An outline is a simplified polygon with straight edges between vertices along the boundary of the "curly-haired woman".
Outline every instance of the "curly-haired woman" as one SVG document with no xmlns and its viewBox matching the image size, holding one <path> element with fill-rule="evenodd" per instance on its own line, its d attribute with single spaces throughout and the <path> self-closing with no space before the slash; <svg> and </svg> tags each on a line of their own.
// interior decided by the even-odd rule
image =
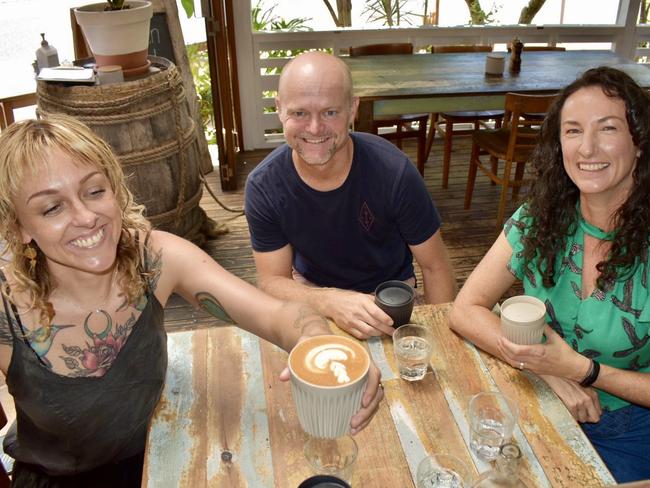
<svg viewBox="0 0 650 488">
<path fill-rule="evenodd" d="M 15 123 L 0 134 L 0 234 L 5 244 L 6 265 L 2 267 L 2 305 L 0 309 L 0 366 L 16 405 L 17 420 L 4 442 L 5 451 L 15 458 L 12 487 L 119 487 L 140 486 L 147 428 L 163 387 L 167 361 L 163 308 L 172 292 L 218 316 L 229 316 L 238 325 L 288 350 L 302 337 L 330 332 L 324 319 L 306 306 L 276 300 L 227 272 L 198 247 L 174 235 L 152 229 L 142 215 L 143 207 L 134 204 L 119 163 L 107 145 L 81 123 L 64 115 Z M 382 396 L 378 371 L 373 365 L 361 410 L 352 420 L 353 433 L 366 425 Z"/>
<path fill-rule="evenodd" d="M 526 201 L 505 225 L 504 230 L 466 282 L 455 303 L 451 317 L 451 327 L 483 349 L 514 366 L 539 374 L 566 404 L 618 481 L 650 478 L 650 298 L 648 258 L 650 229 L 650 98 L 626 73 L 602 66 L 588 71 L 560 93 L 542 126 L 539 144 L 530 161 L 537 176 Z M 538 297 L 547 304 L 545 343 L 528 347 L 511 343 L 499 333 L 499 319 L 490 311 L 496 302 L 517 279 L 522 281 L 526 294 Z"/>
</svg>

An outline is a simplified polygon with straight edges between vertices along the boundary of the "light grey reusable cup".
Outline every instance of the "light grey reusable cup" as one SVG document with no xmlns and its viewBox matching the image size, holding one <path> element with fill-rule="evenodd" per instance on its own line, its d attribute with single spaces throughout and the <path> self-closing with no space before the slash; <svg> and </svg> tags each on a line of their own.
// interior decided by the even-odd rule
<svg viewBox="0 0 650 488">
<path fill-rule="evenodd" d="M 299 343 L 291 352 L 289 358 L 289 367 L 291 374 L 291 389 L 300 424 L 304 431 L 317 438 L 337 438 L 348 434 L 350 430 L 350 423 L 351 419 L 361 406 L 362 397 L 368 377 L 370 358 L 366 350 L 353 339 L 341 336 L 313 336 Z M 292 367 L 292 356 L 298 348 L 311 347 L 312 343 L 316 346 L 325 337 L 329 338 L 334 343 L 339 343 L 352 348 L 365 358 L 365 367 L 361 375 L 349 382 L 334 386 L 325 386 L 312 383 L 300 377 L 299 373 Z"/>
<path fill-rule="evenodd" d="M 502 333 L 509 341 L 522 345 L 530 345 L 540 343 L 542 338 L 545 326 L 546 307 L 542 301 L 534 297 L 525 295 L 510 297 L 501 304 L 501 327 Z"/>
</svg>

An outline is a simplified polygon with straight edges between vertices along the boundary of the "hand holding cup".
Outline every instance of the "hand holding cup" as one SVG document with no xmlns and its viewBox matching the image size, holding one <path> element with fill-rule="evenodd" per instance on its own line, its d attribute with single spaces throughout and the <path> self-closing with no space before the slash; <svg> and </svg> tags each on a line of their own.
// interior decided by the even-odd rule
<svg viewBox="0 0 650 488">
<path fill-rule="evenodd" d="M 504 337 L 515 344 L 524 345 L 540 344 L 544 332 L 545 326 L 546 307 L 542 301 L 534 297 L 525 295 L 510 297 L 501 304 L 501 330 Z"/>
<path fill-rule="evenodd" d="M 396 280 L 389 280 L 378 285 L 375 291 L 375 304 L 393 319 L 393 327 L 396 328 L 409 322 L 413 310 L 415 295 L 414 289 L 408 284 L 402 281 Z"/>
<path fill-rule="evenodd" d="M 335 438 L 350 433 L 350 420 L 360 408 L 371 365 L 370 358 L 365 348 L 357 340 L 335 335 L 321 335 L 308 338 L 298 343 L 291 351 L 289 357 L 289 365 L 292 395 L 295 402 L 299 420 L 303 430 L 314 437 L 325 438 Z"/>
</svg>

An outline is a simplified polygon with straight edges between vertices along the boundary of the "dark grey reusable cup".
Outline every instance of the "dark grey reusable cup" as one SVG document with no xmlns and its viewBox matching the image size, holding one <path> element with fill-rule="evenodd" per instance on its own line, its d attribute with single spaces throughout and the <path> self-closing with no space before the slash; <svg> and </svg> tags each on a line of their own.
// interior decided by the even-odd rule
<svg viewBox="0 0 650 488">
<path fill-rule="evenodd" d="M 414 305 L 415 291 L 409 284 L 398 280 L 389 280 L 378 285 L 375 291 L 375 303 L 394 320 L 393 327 L 398 327 L 409 322 Z"/>
<path fill-rule="evenodd" d="M 333 476 L 327 475 L 317 475 L 304 480 L 297 488 L 351 488 L 349 484 L 343 480 L 339 478 Z"/>
</svg>

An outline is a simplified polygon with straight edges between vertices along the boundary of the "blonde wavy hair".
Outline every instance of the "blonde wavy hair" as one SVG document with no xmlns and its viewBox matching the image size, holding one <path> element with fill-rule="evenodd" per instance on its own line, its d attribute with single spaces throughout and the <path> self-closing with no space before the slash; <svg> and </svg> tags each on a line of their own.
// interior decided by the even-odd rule
<svg viewBox="0 0 650 488">
<path fill-rule="evenodd" d="M 29 259 L 25 255 L 25 246 L 22 242 L 19 223 L 13 199 L 25 178 L 30 178 L 48 159 L 53 150 L 59 150 L 70 156 L 76 162 L 96 168 L 106 176 L 114 193 L 121 211 L 121 236 L 118 244 L 116 261 L 120 287 L 129 303 L 136 303 L 144 292 L 146 276 L 140 262 L 140 255 L 135 236 L 139 233 L 147 234 L 152 227 L 143 215 L 144 207 L 135 203 L 132 194 L 125 184 L 125 178 L 120 164 L 108 144 L 101 139 L 82 123 L 72 117 L 64 115 L 51 115 L 44 119 L 23 121 L 12 124 L 0 134 L 0 235 L 5 241 L 5 258 L 11 263 L 8 272 L 12 279 L 12 287 L 3 287 L 3 293 L 16 305 L 15 296 L 25 294 L 29 302 L 29 309 L 40 310 L 41 325 L 49 329 L 55 313 L 49 297 L 55 286 L 47 268 L 45 256 L 35 243 L 31 243 L 37 254 L 35 271 L 30 273 Z"/>
</svg>

